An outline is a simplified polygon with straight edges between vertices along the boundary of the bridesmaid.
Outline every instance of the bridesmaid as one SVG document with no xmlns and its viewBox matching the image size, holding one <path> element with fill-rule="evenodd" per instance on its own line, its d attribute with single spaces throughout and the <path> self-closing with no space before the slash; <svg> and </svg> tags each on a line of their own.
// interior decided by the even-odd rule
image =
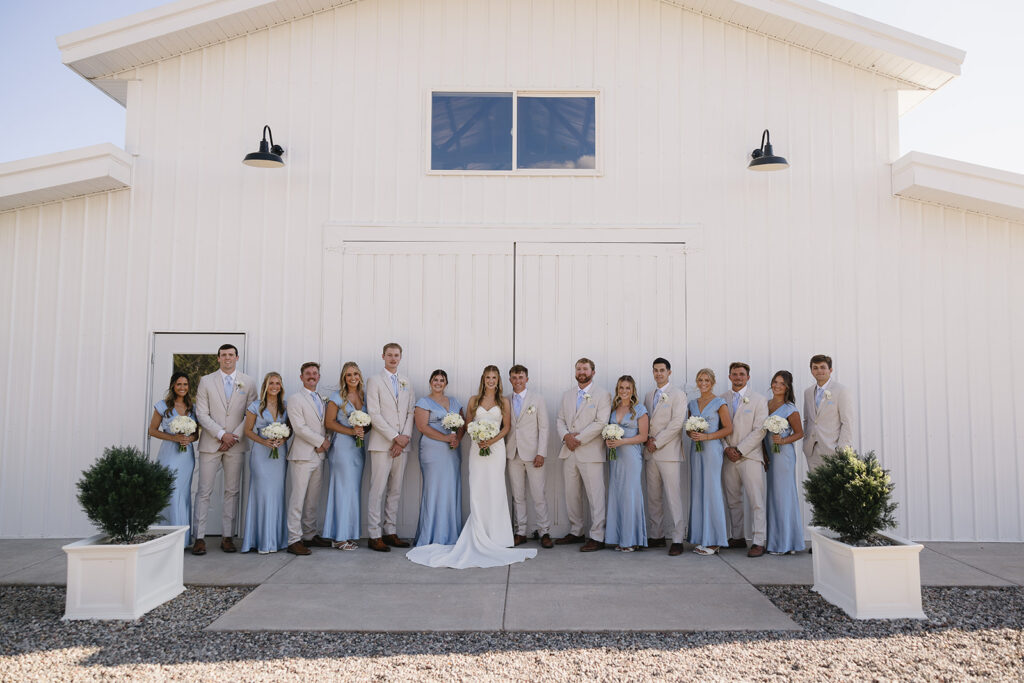
<svg viewBox="0 0 1024 683">
<path fill-rule="evenodd" d="M 361 523 L 361 486 L 365 457 L 365 427 L 351 426 L 348 417 L 355 410 L 365 412 L 365 387 L 360 368 L 354 361 L 344 363 L 341 373 L 339 391 L 333 393 L 326 404 L 325 413 L 325 428 L 335 434 L 328 455 L 330 474 L 324 530 L 325 538 L 334 539 L 333 547 L 342 550 L 357 550 Z M 364 439 L 363 446 L 356 446 L 356 438 Z"/>
<path fill-rule="evenodd" d="M 414 413 L 415 424 L 421 435 L 419 446 L 419 460 L 422 473 L 422 491 L 418 525 L 414 546 L 435 544 L 454 545 L 462 530 L 461 470 L 461 458 L 458 446 L 465 430 L 465 426 L 453 432 L 440 424 L 448 412 L 460 414 L 465 421 L 464 409 L 456 398 L 445 396 L 448 379 L 445 370 L 437 369 L 429 378 L 430 394 L 417 400 Z"/>
<path fill-rule="evenodd" d="M 616 457 L 610 463 L 605 540 L 606 544 L 615 544 L 616 551 L 631 552 L 647 545 L 646 519 L 641 484 L 643 461 L 642 449 L 648 438 L 649 418 L 645 406 L 639 402 L 634 379 L 627 374 L 618 379 L 609 421 L 622 427 L 625 433 L 621 439 L 605 439 L 606 447 L 616 449 Z"/>
<path fill-rule="evenodd" d="M 169 526 L 191 526 L 191 506 L 192 482 L 195 460 L 193 443 L 198 439 L 198 432 L 188 436 L 171 433 L 169 424 L 174 417 L 186 415 L 196 421 L 196 416 L 191 395 L 189 379 L 183 372 L 174 372 L 170 380 L 168 390 L 164 399 L 155 404 L 148 432 L 149 436 L 162 440 L 157 459 L 159 463 L 174 471 L 174 487 L 169 504 L 160 514 Z M 190 545 L 191 528 L 185 536 L 185 546 Z M 181 451 L 180 446 L 185 446 L 185 451 Z"/>
<path fill-rule="evenodd" d="M 262 437 L 262 430 L 273 422 L 288 422 L 282 379 L 277 372 L 269 372 L 263 379 L 259 400 L 252 402 L 247 408 L 244 426 L 244 434 L 251 442 L 249 457 L 249 468 L 250 476 L 241 552 L 247 552 L 256 549 L 259 554 L 271 553 L 287 547 L 286 504 L 285 478 L 287 466 L 287 445 L 285 440 L 278 439 L 272 440 Z M 279 453 L 277 459 L 270 457 L 274 447 Z"/>
<path fill-rule="evenodd" d="M 725 400 L 714 395 L 715 376 L 712 370 L 705 368 L 698 371 L 695 380 L 701 396 L 689 402 L 688 416 L 701 416 L 708 422 L 708 432 L 704 433 L 687 431 L 687 435 L 692 441 L 690 449 L 691 477 L 690 521 L 689 542 L 696 545 L 694 552 L 700 555 L 709 556 L 718 553 L 719 547 L 728 543 L 722 483 L 722 471 L 724 446 L 722 439 L 732 433 L 733 427 Z M 695 446 L 702 443 L 702 450 L 698 452 Z"/>
<path fill-rule="evenodd" d="M 793 377 L 789 371 L 782 370 L 775 373 L 771 382 L 772 397 L 768 403 L 769 414 L 785 418 L 790 426 L 777 436 L 766 432 L 764 447 L 769 455 L 770 464 L 767 476 L 767 550 L 772 555 L 791 554 L 805 549 L 801 510 L 797 491 L 795 442 L 804 437 L 800 414 L 795 405 L 795 395 L 792 387 Z M 778 446 L 780 452 L 775 453 L 772 446 Z"/>
</svg>

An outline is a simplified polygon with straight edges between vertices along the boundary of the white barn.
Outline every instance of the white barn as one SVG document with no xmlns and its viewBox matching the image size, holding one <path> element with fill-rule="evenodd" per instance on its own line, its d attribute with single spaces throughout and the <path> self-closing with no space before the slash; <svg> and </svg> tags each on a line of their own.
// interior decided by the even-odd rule
<svg viewBox="0 0 1024 683">
<path fill-rule="evenodd" d="M 422 394 L 433 367 L 448 369 L 453 393 L 464 399 L 475 389 L 483 365 L 524 363 L 551 406 L 572 381 L 572 361 L 585 355 L 597 361 L 597 381 L 610 390 L 618 374 L 633 374 L 646 392 L 655 355 L 671 359 L 677 383 L 707 365 L 723 379 L 730 360 L 750 362 L 753 386 L 763 393 L 774 370 L 792 369 L 799 393 L 812 381 L 806 365 L 814 352 L 833 355 L 837 378 L 857 391 L 860 448 L 876 450 L 894 477 L 901 535 L 922 540 L 1024 541 L 1024 403 L 1014 391 L 1023 385 L 1024 176 L 915 153 L 898 158 L 898 115 L 959 74 L 964 54 L 958 50 L 811 0 L 183 0 L 57 39 L 66 64 L 127 108 L 125 149 L 105 145 L 0 165 L 0 315 L 9 329 L 0 339 L 5 400 L 0 411 L 0 538 L 86 535 L 90 528 L 75 499 L 74 482 L 107 444 L 144 444 L 152 403 L 166 389 L 170 352 L 213 352 L 223 340 L 237 340 L 244 371 L 257 377 L 278 369 L 293 392 L 303 360 L 321 360 L 327 391 L 348 359 L 376 372 L 383 342 L 398 340 L 405 348 L 403 368 Z M 244 166 L 265 124 L 285 150 L 282 170 Z M 764 128 L 791 168 L 768 174 L 746 169 Z M 411 457 L 400 534 L 414 531 L 420 478 Z M 548 467 L 557 533 L 566 529 L 560 467 Z M 529 119 L 538 106 L 562 115 L 557 133 Z M 479 124 L 484 120 L 512 123 L 512 134 Z"/>
</svg>

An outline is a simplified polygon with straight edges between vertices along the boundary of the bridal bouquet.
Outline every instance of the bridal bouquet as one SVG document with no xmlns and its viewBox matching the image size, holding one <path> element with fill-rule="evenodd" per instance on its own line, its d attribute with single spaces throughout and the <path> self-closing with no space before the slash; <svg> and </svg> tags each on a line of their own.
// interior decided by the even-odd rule
<svg viewBox="0 0 1024 683">
<path fill-rule="evenodd" d="M 456 413 L 449 412 L 442 418 L 441 425 L 453 433 L 463 426 L 465 422 L 462 416 Z M 453 446 L 449 445 L 450 450 L 454 448 Z"/>
<path fill-rule="evenodd" d="M 614 423 L 610 423 L 603 428 L 601 435 L 603 439 L 609 440 L 621 439 L 624 435 L 624 429 L 619 425 Z M 609 449 L 608 458 L 610 460 L 615 460 L 617 457 L 615 447 Z"/>
<path fill-rule="evenodd" d="M 354 427 L 362 427 L 364 428 L 370 425 L 371 420 L 368 414 L 359 410 L 353 410 L 348 416 L 349 424 Z M 364 438 L 356 436 L 355 438 L 357 447 L 360 448 L 364 446 Z"/>
<path fill-rule="evenodd" d="M 709 428 L 709 424 L 705 418 L 698 416 L 691 416 L 685 421 L 684 431 L 691 432 L 706 433 Z M 695 443 L 697 452 L 703 451 L 703 443 L 700 441 L 696 441 Z"/>
<path fill-rule="evenodd" d="M 774 435 L 780 435 L 789 425 L 788 420 L 780 416 L 772 415 L 767 418 L 764 423 L 763 426 L 766 430 Z M 773 443 L 772 451 L 776 454 L 780 452 L 779 444 Z"/>
<path fill-rule="evenodd" d="M 279 422 L 273 422 L 265 427 L 261 433 L 264 438 L 270 440 L 286 439 L 292 434 L 289 428 L 286 424 Z M 269 455 L 270 459 L 279 459 L 278 447 L 273 447 Z"/>
<path fill-rule="evenodd" d="M 196 432 L 197 428 L 197 422 L 187 415 L 180 415 L 175 417 L 170 421 L 169 426 L 171 433 L 178 435 L 185 435 L 190 436 Z M 179 452 L 186 452 L 186 445 L 179 443 L 178 448 Z"/>
<path fill-rule="evenodd" d="M 500 429 L 496 423 L 488 420 L 473 420 L 467 427 L 467 431 L 474 442 L 479 443 L 494 438 L 499 433 Z M 485 456 L 490 455 L 490 447 L 484 447 L 479 450 L 479 456 Z"/>
</svg>

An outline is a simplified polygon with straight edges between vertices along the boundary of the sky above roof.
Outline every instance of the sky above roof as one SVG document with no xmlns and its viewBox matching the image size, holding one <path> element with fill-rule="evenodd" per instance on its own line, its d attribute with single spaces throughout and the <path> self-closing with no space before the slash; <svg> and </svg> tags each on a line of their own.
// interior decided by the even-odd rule
<svg viewBox="0 0 1024 683">
<path fill-rule="evenodd" d="M 1024 108 L 1024 92 L 1019 87 L 1017 34 L 1024 23 L 1024 2 L 1015 0 L 857 0 L 827 0 L 830 4 L 967 51 L 962 74 L 902 117 L 900 125 L 900 154 L 915 150 L 1024 174 L 1024 125 L 1020 116 Z M 124 146 L 125 109 L 62 64 L 55 37 L 164 4 L 163 0 L 0 0 L 0 23 L 6 27 L 5 39 L 0 45 L 0 76 L 7 89 L 0 115 L 0 125 L 5 133 L 0 162 L 40 155 L 105 142 Z M 772 140 L 780 150 L 785 148 L 784 140 Z"/>
</svg>

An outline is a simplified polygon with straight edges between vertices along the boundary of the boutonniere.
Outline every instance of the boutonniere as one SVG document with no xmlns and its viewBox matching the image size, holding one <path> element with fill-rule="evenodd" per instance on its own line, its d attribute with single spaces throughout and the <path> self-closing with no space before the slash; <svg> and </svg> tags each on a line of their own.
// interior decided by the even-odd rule
<svg viewBox="0 0 1024 683">
<path fill-rule="evenodd" d="M 832 393 L 829 389 L 824 392 L 824 397 L 829 400 L 833 399 L 832 398 Z"/>
<path fill-rule="evenodd" d="M 744 396 L 742 399 L 742 403 L 745 404 L 749 404 L 750 401 L 748 397 Z"/>
<path fill-rule="evenodd" d="M 584 398 L 585 402 L 590 403 L 591 401 L 591 395 L 588 393 L 584 393 Z"/>
<path fill-rule="evenodd" d="M 667 402 L 668 398 L 667 393 L 662 393 L 659 399 L 659 403 L 662 403 Z"/>
<path fill-rule="evenodd" d="M 536 408 L 533 404 L 526 409 L 526 414 L 531 415 L 535 413 L 536 412 Z"/>
<path fill-rule="evenodd" d="M 238 389 L 245 389 L 245 383 L 242 381 L 236 381 L 234 386 Z"/>
<path fill-rule="evenodd" d="M 399 379 L 399 384 L 402 390 L 406 390 L 408 384 L 406 380 L 402 379 Z"/>
</svg>

